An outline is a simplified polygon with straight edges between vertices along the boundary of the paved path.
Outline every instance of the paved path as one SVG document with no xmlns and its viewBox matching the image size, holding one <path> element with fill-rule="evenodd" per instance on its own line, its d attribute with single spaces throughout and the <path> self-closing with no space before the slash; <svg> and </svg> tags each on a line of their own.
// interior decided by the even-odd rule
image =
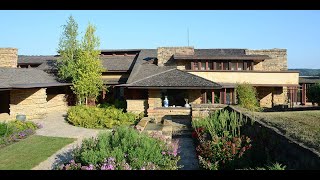
<svg viewBox="0 0 320 180">
<path fill-rule="evenodd" d="M 46 118 L 39 120 L 34 120 L 34 122 L 42 124 L 43 128 L 37 130 L 36 133 L 37 135 L 46 136 L 59 137 L 76 138 L 76 141 L 64 147 L 51 156 L 46 160 L 42 162 L 37 166 L 32 169 L 35 170 L 47 170 L 52 169 L 55 164 L 58 163 L 70 160 L 71 156 L 71 150 L 78 145 L 80 145 L 82 140 L 89 137 L 95 137 L 99 132 L 104 131 L 111 131 L 109 130 L 105 130 L 89 129 L 80 127 L 76 127 L 69 124 L 65 121 L 66 112 L 56 112 L 48 114 Z"/>
<path fill-rule="evenodd" d="M 196 155 L 196 151 L 195 147 L 194 142 L 191 135 L 192 131 L 191 122 L 190 118 L 178 117 L 177 118 L 173 118 L 173 130 L 174 130 L 172 139 L 175 140 L 179 140 L 179 147 L 178 151 L 180 152 L 180 156 L 181 158 L 179 162 L 178 161 L 178 165 L 183 165 L 183 167 L 179 170 L 199 170 L 199 164 L 198 159 Z"/>
</svg>

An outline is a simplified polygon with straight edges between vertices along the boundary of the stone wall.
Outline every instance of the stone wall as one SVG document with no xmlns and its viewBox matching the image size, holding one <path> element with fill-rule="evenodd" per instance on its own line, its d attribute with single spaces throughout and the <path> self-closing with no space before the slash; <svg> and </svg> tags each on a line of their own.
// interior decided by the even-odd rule
<svg viewBox="0 0 320 180">
<path fill-rule="evenodd" d="M 287 61 L 287 50 L 285 49 L 270 49 L 254 50 L 250 50 L 248 49 L 245 51 L 247 55 L 267 55 L 272 58 L 271 59 L 267 59 L 263 61 L 256 64 L 255 63 L 254 70 L 273 71 L 283 71 L 288 70 Z"/>
<path fill-rule="evenodd" d="M 139 113 L 144 112 L 146 116 L 146 112 L 148 108 L 147 100 L 141 99 L 128 99 L 126 100 L 127 104 L 127 112 L 133 112 L 131 113 L 141 114 Z"/>
<path fill-rule="evenodd" d="M 157 50 L 157 52 L 158 66 L 162 66 L 170 64 L 171 65 L 176 65 L 175 63 L 171 61 L 174 54 L 179 55 L 194 55 L 194 47 L 159 47 Z"/>
<path fill-rule="evenodd" d="M 240 110 L 235 107 L 230 107 L 230 106 L 226 108 L 231 111 L 235 111 L 242 114 L 247 120 L 247 124 L 241 128 L 241 134 L 248 136 L 252 139 L 252 149 L 248 150 L 247 156 L 256 163 L 261 163 L 266 164 L 268 160 L 272 162 L 277 162 L 287 166 L 286 169 L 303 170 L 320 170 L 320 153 L 314 149 L 310 148 L 299 142 L 284 134 L 276 128 L 268 125 L 260 120 L 255 118 Z"/>
<path fill-rule="evenodd" d="M 18 49 L 14 48 L 0 48 L 0 67 L 8 67 L 17 68 L 18 54 Z"/>
<path fill-rule="evenodd" d="M 47 112 L 64 111 L 66 111 L 68 108 L 67 102 L 65 96 L 65 94 L 48 94 L 47 97 L 47 103 L 46 108 Z"/>
<path fill-rule="evenodd" d="M 189 102 L 191 104 L 200 104 L 201 102 L 201 90 L 197 89 L 190 89 L 189 91 L 188 89 L 188 94 L 189 98 L 188 96 Z"/>
<path fill-rule="evenodd" d="M 282 105 L 287 103 L 287 96 L 285 90 L 284 92 L 284 88 L 278 87 L 257 87 L 258 98 L 260 99 L 260 106 L 270 108 L 277 105 Z"/>
<path fill-rule="evenodd" d="M 208 117 L 210 113 L 214 112 L 214 111 L 222 109 L 226 107 L 228 105 L 220 104 L 192 104 L 192 119 L 199 118 Z"/>
<path fill-rule="evenodd" d="M 46 99 L 47 97 L 46 92 L 46 88 L 35 88 L 31 89 L 26 89 L 12 90 L 10 93 L 10 116 L 14 118 L 15 118 L 17 114 L 25 114 L 28 120 L 29 119 L 37 119 L 45 117 L 46 113 L 46 106 L 47 102 Z"/>
<path fill-rule="evenodd" d="M 153 110 L 158 107 L 162 107 L 161 96 L 161 90 L 157 89 L 149 89 L 148 92 L 148 105 L 149 107 L 147 111 L 147 115 L 150 117 L 151 116 L 153 116 L 154 112 Z"/>
</svg>

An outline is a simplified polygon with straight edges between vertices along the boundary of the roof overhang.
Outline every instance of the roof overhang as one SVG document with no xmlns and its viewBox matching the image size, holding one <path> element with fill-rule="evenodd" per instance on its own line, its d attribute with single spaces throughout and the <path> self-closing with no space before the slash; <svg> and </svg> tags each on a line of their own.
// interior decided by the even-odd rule
<svg viewBox="0 0 320 180">
<path fill-rule="evenodd" d="M 252 86 L 257 87 L 298 87 L 301 85 L 297 84 L 251 84 Z M 218 83 L 224 88 L 234 88 L 238 85 L 237 84 L 233 83 Z"/>
<path fill-rule="evenodd" d="M 58 83 L 39 83 L 23 84 L 14 84 L 10 85 L 10 88 L 13 89 L 23 89 L 34 88 L 49 87 L 54 87 L 65 86 L 69 86 L 73 84 L 71 83 L 60 83 L 56 82 Z"/>
<path fill-rule="evenodd" d="M 233 56 L 194 56 L 178 55 L 174 55 L 174 59 L 179 60 L 249 60 L 258 61 L 262 61 L 266 59 L 270 59 L 270 57 L 266 55 L 251 55 Z"/>
<path fill-rule="evenodd" d="M 119 86 L 126 87 L 130 89 L 220 89 L 223 87 L 179 87 L 163 86 L 151 86 L 153 87 L 149 86 L 143 86 L 145 87 L 139 86 L 130 86 L 120 85 L 116 85 Z"/>
</svg>

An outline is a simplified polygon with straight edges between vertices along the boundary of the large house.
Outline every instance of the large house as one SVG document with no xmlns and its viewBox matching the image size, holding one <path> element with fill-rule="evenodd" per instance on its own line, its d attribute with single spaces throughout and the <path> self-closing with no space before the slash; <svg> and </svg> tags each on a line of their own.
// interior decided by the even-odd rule
<svg viewBox="0 0 320 180">
<path fill-rule="evenodd" d="M 100 58 L 105 69 L 102 76 L 105 84 L 110 86 L 109 92 L 102 92 L 99 101 L 103 101 L 111 99 L 122 99 L 127 101 L 127 111 L 139 113 L 144 112 L 146 116 L 162 116 L 166 114 L 191 114 L 196 117 L 198 112 L 193 111 L 192 108 L 201 107 L 211 107 L 237 103 L 235 88 L 237 83 L 248 82 L 257 88 L 259 103 L 263 107 L 271 108 L 275 106 L 282 106 L 295 101 L 299 84 L 299 71 L 288 71 L 287 64 L 287 49 L 269 49 L 261 50 L 239 49 L 195 49 L 191 47 L 160 47 L 156 49 L 134 49 L 112 50 L 102 50 Z M 72 97 L 68 83 L 59 83 L 55 78 L 57 56 L 17 56 L 17 49 L 3 47 L 0 51 L 0 113 L 7 114 L 14 118 L 17 114 L 25 114 L 31 118 L 38 118 L 51 111 L 67 107 L 67 102 L 72 103 L 65 97 Z M 163 108 L 163 102 L 166 95 L 169 100 L 169 107 Z M 191 108 L 185 107 L 186 101 L 191 104 Z"/>
</svg>

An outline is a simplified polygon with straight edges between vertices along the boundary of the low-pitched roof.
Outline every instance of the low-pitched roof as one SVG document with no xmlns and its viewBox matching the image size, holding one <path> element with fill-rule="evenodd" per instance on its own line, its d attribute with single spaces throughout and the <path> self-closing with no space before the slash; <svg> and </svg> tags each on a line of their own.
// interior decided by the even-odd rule
<svg viewBox="0 0 320 180">
<path fill-rule="evenodd" d="M 131 83 L 125 85 L 125 86 L 132 87 L 158 88 L 156 87 L 163 88 L 165 87 L 168 88 L 172 87 L 177 88 L 175 87 L 182 88 L 207 88 L 214 89 L 212 88 L 220 89 L 221 87 L 220 85 L 216 83 L 203 78 L 183 71 L 174 68 L 172 69 L 166 70 L 152 75 Z"/>
<path fill-rule="evenodd" d="M 101 55 L 100 58 L 102 62 L 103 67 L 108 71 L 127 71 L 131 70 L 135 62 L 136 58 L 137 57 L 133 55 L 127 56 L 105 56 Z M 57 62 L 58 56 L 31 56 L 19 55 L 18 58 L 18 65 L 33 64 L 39 64 L 38 69 L 49 71 L 47 70 L 53 71 L 57 70 Z"/>
<path fill-rule="evenodd" d="M 61 83 L 57 81 L 55 77 L 41 70 L 40 70 L 32 68 L 25 69 L 27 68 L 0 68 L 0 88 L 26 88 L 41 87 L 62 86 L 69 85 L 69 83 Z"/>
<path fill-rule="evenodd" d="M 299 83 L 307 83 L 311 84 L 320 83 L 320 77 L 318 76 L 313 76 L 309 77 L 299 77 Z"/>
</svg>

